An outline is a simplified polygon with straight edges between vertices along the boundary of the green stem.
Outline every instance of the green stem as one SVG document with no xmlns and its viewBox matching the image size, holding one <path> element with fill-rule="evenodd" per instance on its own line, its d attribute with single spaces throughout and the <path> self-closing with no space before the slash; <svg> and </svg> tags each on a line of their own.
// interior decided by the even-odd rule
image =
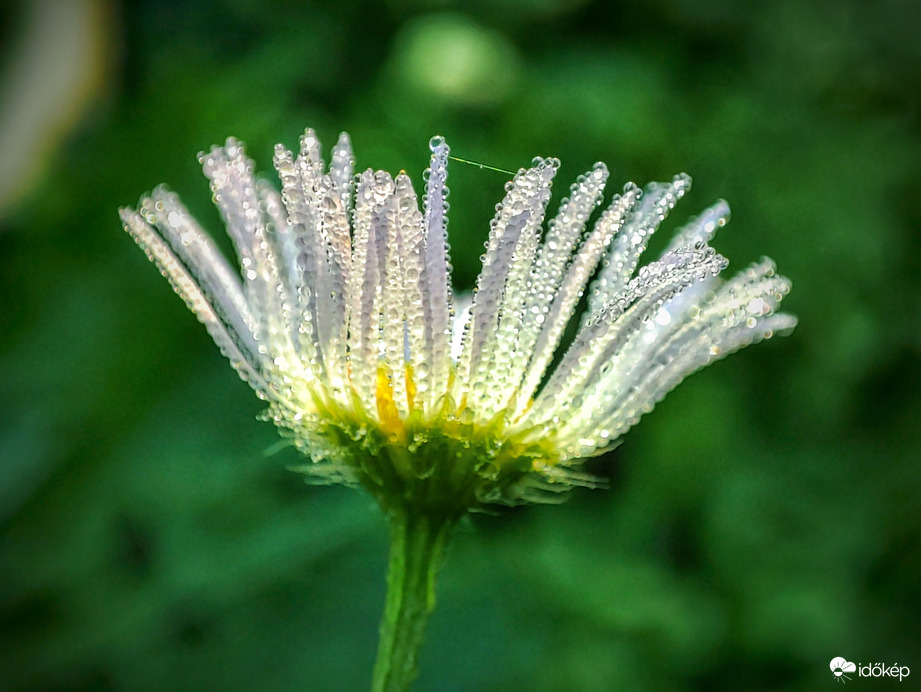
<svg viewBox="0 0 921 692">
<path fill-rule="evenodd" d="M 391 546 L 387 581 L 388 587 L 385 610 L 380 629 L 380 641 L 372 681 L 372 692 L 406 692 L 417 675 L 417 655 L 423 639 L 426 622 L 435 605 L 434 587 L 436 573 L 440 565 L 446 541 L 454 522 L 448 519 L 431 517 L 404 511 L 391 514 Z"/>
</svg>

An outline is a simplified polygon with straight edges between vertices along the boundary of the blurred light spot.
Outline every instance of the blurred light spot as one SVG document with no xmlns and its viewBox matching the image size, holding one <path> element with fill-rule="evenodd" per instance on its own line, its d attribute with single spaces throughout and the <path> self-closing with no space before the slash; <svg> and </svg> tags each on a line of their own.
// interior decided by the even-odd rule
<svg viewBox="0 0 921 692">
<path fill-rule="evenodd" d="M 466 17 L 445 14 L 425 18 L 407 26 L 399 37 L 395 62 L 398 76 L 413 88 L 441 100 L 462 104 L 481 105 L 496 103 L 504 98 L 517 79 L 519 59 L 515 47 L 501 34 L 478 25 Z"/>
<path fill-rule="evenodd" d="M 25 3 L 24 20 L 14 41 L 0 84 L 0 218 L 27 191 L 41 173 L 56 145 L 78 121 L 93 95 L 100 91 L 110 62 L 107 58 L 110 7 L 102 0 L 33 0 Z"/>
</svg>

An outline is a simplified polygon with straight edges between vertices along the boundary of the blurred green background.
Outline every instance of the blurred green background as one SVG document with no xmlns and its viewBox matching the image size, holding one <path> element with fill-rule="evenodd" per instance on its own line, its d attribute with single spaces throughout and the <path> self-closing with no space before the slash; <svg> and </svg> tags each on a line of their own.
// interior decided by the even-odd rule
<svg viewBox="0 0 921 692">
<path fill-rule="evenodd" d="M 422 659 L 418 690 L 814 690 L 832 687 L 829 659 L 907 664 L 921 680 L 920 426 L 921 148 L 921 46 L 913 3 L 776 0 L 751 2 L 536 0 L 280 2 L 38 0 L 4 5 L 0 35 L 4 73 L 0 144 L 0 690 L 366 690 L 384 595 L 386 524 L 368 496 L 344 488 L 310 487 L 284 467 L 298 461 L 269 424 L 255 421 L 261 405 L 227 365 L 200 326 L 121 228 L 115 210 L 166 181 L 217 236 L 223 234 L 194 154 L 232 134 L 244 140 L 262 170 L 270 172 L 273 143 L 294 147 L 302 128 L 312 125 L 330 146 L 341 129 L 351 133 L 361 168 L 407 169 L 419 186 L 430 135 L 444 134 L 458 156 L 514 170 L 539 154 L 562 158 L 555 199 L 597 159 L 609 163 L 613 188 L 688 171 L 697 183 L 666 228 L 725 196 L 735 217 L 715 243 L 737 269 L 767 253 L 795 283 L 785 306 L 801 318 L 794 335 L 754 347 L 691 377 L 592 469 L 610 478 L 609 491 L 577 491 L 564 506 L 523 508 L 472 517 L 452 543 Z M 454 163 L 450 227 L 457 288 L 471 287 L 490 216 L 507 177 Z"/>
</svg>

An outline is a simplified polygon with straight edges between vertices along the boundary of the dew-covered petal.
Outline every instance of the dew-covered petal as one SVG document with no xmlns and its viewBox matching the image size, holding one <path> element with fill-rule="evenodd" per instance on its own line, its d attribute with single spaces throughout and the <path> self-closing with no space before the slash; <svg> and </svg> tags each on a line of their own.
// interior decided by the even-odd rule
<svg viewBox="0 0 921 692">
<path fill-rule="evenodd" d="M 405 323 L 405 342 L 403 346 L 406 365 L 410 370 L 405 373 L 394 373 L 394 376 L 407 377 L 406 394 L 410 409 L 415 406 L 423 408 L 431 404 L 433 344 L 427 336 L 426 311 L 426 291 L 425 240 L 423 216 L 419 210 L 417 197 L 408 176 L 401 172 L 395 179 L 395 200 L 394 205 L 399 232 L 402 261 L 400 270 L 402 281 L 400 298 L 402 302 L 401 321 Z"/>
<path fill-rule="evenodd" d="M 331 175 L 323 174 L 319 153 L 320 144 L 314 133 L 309 129 L 301 139 L 301 151 L 296 159 L 281 145 L 276 146 L 274 163 L 282 183 L 282 196 L 288 216 L 290 244 L 295 250 L 296 303 L 299 309 L 299 318 L 295 327 L 297 334 L 296 342 L 304 360 L 319 362 L 325 371 L 331 392 L 341 397 L 346 395 L 343 386 L 347 378 L 347 302 L 346 291 L 351 262 L 351 246 L 348 211 L 342 204 L 350 198 L 333 181 Z M 349 154 L 343 151 L 338 165 L 347 167 Z"/>
<path fill-rule="evenodd" d="M 348 308 L 347 289 L 351 263 L 351 247 L 348 212 L 342 205 L 342 197 L 331 184 L 328 176 L 324 176 L 317 185 L 317 201 L 319 209 L 319 237 L 322 249 L 319 254 L 322 279 L 317 287 L 322 293 L 318 305 L 317 325 L 321 352 L 332 385 L 337 388 L 347 380 L 347 320 Z"/>
<path fill-rule="evenodd" d="M 476 392 L 483 382 L 482 396 L 474 397 L 480 416 L 484 419 L 490 419 L 500 411 L 509 407 L 527 364 L 526 360 L 517 351 L 518 339 L 529 322 L 530 316 L 525 313 L 525 301 L 528 284 L 526 280 L 531 268 L 538 246 L 540 231 L 539 221 L 532 215 L 527 218 L 510 262 L 507 278 L 502 293 L 497 325 L 490 336 L 485 340 L 484 355 L 476 369 L 471 375 L 470 390 Z"/>
<path fill-rule="evenodd" d="M 545 317 L 538 314 L 529 317 L 540 324 L 541 330 L 529 353 L 522 353 L 528 360 L 528 365 L 520 388 L 515 416 L 520 416 L 526 409 L 558 347 L 565 329 L 570 320 L 590 278 L 611 240 L 620 229 L 628 212 L 640 194 L 636 185 L 628 184 L 622 194 L 615 197 L 577 253 L 562 282 Z"/>
<path fill-rule="evenodd" d="M 342 209 L 349 209 L 351 205 L 353 179 L 355 160 L 349 136 L 345 131 L 339 134 L 338 140 L 332 151 L 332 155 L 329 170 L 329 176 L 333 186 L 340 199 Z"/>
<path fill-rule="evenodd" d="M 386 172 L 368 170 L 361 174 L 356 194 L 355 221 L 355 239 L 353 244 L 352 269 L 349 287 L 349 362 L 351 387 L 369 412 L 377 409 L 376 383 L 382 346 L 381 339 L 382 280 L 386 278 L 386 247 L 389 235 L 389 218 L 392 214 L 393 181 Z"/>
<path fill-rule="evenodd" d="M 631 280 L 620 293 L 599 310 L 594 319 L 583 325 L 569 349 L 536 400 L 531 416 L 537 421 L 545 418 L 562 419 L 581 408 L 581 401 L 574 393 L 586 389 L 597 379 L 607 374 L 611 362 L 620 356 L 620 349 L 628 340 L 662 304 L 687 287 L 710 276 L 716 275 L 726 264 L 725 259 L 706 246 L 692 250 L 680 250 L 642 268 L 635 279 Z"/>
<path fill-rule="evenodd" d="M 315 168 L 301 156 L 295 159 L 292 153 L 279 144 L 275 149 L 273 161 L 282 185 L 281 195 L 287 215 L 288 233 L 282 243 L 286 260 L 285 264 L 293 282 L 292 297 L 296 305 L 296 314 L 293 341 L 304 367 L 312 371 L 322 369 L 323 351 L 319 334 L 317 294 L 320 286 L 323 261 L 322 245 L 318 229 L 317 206 L 315 202 L 316 186 Z"/>
<path fill-rule="evenodd" d="M 172 249 L 171 244 L 160 235 L 148 221 L 158 224 L 160 218 L 145 212 L 146 219 L 133 210 L 121 209 L 120 214 L 126 229 L 168 280 L 174 289 L 203 324 L 221 351 L 239 374 L 263 399 L 284 403 L 280 395 L 263 376 L 264 358 L 257 352 L 254 336 L 246 325 L 246 317 L 238 312 L 241 296 L 229 276 L 225 276 L 219 260 L 211 265 L 212 251 L 217 252 L 216 248 L 193 248 L 200 243 L 207 245 L 207 241 L 201 241 L 196 230 L 186 227 L 184 221 L 175 217 L 168 225 L 180 233 L 185 232 L 191 249 L 180 256 Z M 170 239 L 182 243 L 180 234 Z"/>
<path fill-rule="evenodd" d="M 562 281 L 563 271 L 568 265 L 586 227 L 591 214 L 600 202 L 609 173 L 607 167 L 599 161 L 591 170 L 580 176 L 572 186 L 568 197 L 561 202 L 559 211 L 549 224 L 547 234 L 534 267 L 531 278 L 533 289 L 529 296 L 529 303 L 534 304 L 540 302 L 540 293 L 551 294 Z"/>
<path fill-rule="evenodd" d="M 669 183 L 649 183 L 632 213 L 613 242 L 603 264 L 604 268 L 592 286 L 589 297 L 589 307 L 584 319 L 593 319 L 596 314 L 610 299 L 621 291 L 633 275 L 650 238 L 677 202 L 690 188 L 691 180 L 687 175 L 679 174 Z"/>
<path fill-rule="evenodd" d="M 792 316 L 776 311 L 790 287 L 789 280 L 775 275 L 772 261 L 764 260 L 727 282 L 706 282 L 706 290 L 693 296 L 696 300 L 672 306 L 666 319 L 640 336 L 641 351 L 633 350 L 609 376 L 619 387 L 609 387 L 608 395 L 583 404 L 583 416 L 561 431 L 561 443 L 570 447 L 569 455 L 583 456 L 605 448 L 622 435 L 681 381 L 696 370 L 739 349 L 793 328 L 797 322 Z"/>
<path fill-rule="evenodd" d="M 280 311 L 279 317 L 285 324 L 289 339 L 288 344 L 294 345 L 298 342 L 296 337 L 301 321 L 298 296 L 299 283 L 298 260 L 298 251 L 295 235 L 290 228 L 281 196 L 269 182 L 262 180 L 256 180 L 256 190 L 263 227 L 261 232 L 265 246 L 266 257 L 273 258 L 271 262 L 275 265 L 277 282 L 274 289 Z"/>
<path fill-rule="evenodd" d="M 216 147 L 200 157 L 205 174 L 210 179 L 213 196 L 236 247 L 241 261 L 245 296 L 256 321 L 256 336 L 259 351 L 264 355 L 272 354 L 273 359 L 286 360 L 292 352 L 291 335 L 285 318 L 284 307 L 289 300 L 283 278 L 284 258 L 278 256 L 277 249 L 267 236 L 267 226 L 271 219 L 267 218 L 265 206 L 259 194 L 253 172 L 253 162 L 246 157 L 242 145 L 235 139 L 229 138 L 224 147 Z"/>
<path fill-rule="evenodd" d="M 672 240 L 663 254 L 677 249 L 681 247 L 692 247 L 698 243 L 709 244 L 719 229 L 723 227 L 730 221 L 730 209 L 728 203 L 724 200 L 719 200 L 702 212 L 699 216 L 690 218 L 686 224 L 677 230 Z"/>
<path fill-rule="evenodd" d="M 447 163 L 450 149 L 443 137 L 437 136 L 430 140 L 431 157 L 430 166 L 424 175 L 426 179 L 424 199 L 424 270 L 421 280 L 423 306 L 426 329 L 426 357 L 414 360 L 417 379 L 429 393 L 423 396 L 423 405 L 432 406 L 447 390 L 451 365 L 451 343 L 453 315 L 451 280 L 451 270 L 447 232 L 448 190 L 447 183 Z"/>
<path fill-rule="evenodd" d="M 518 399 L 518 391 L 530 363 L 535 343 L 543 331 L 554 300 L 566 274 L 566 270 L 573 259 L 573 252 L 581 237 L 592 212 L 600 201 L 608 174 L 607 167 L 598 162 L 591 171 L 579 177 L 570 190 L 570 195 L 561 203 L 559 212 L 550 222 L 546 237 L 540 246 L 535 260 L 531 264 L 525 287 L 525 295 L 519 311 L 520 318 L 516 324 L 507 324 L 507 328 L 513 331 L 514 346 L 509 359 L 509 367 L 496 370 L 499 401 L 507 401 L 513 395 Z"/>
<path fill-rule="evenodd" d="M 399 182 L 381 178 L 379 184 L 389 187 L 391 192 L 388 202 L 381 212 L 380 219 L 381 224 L 376 230 L 382 264 L 380 312 L 382 345 L 389 372 L 392 403 L 399 413 L 405 417 L 410 407 L 406 380 L 407 322 L 406 304 L 407 296 L 405 269 L 406 246 L 398 213 L 399 204 L 407 201 L 407 192 L 405 184 L 408 179 L 404 174 Z"/>
<path fill-rule="evenodd" d="M 299 139 L 299 159 L 312 171 L 313 177 L 319 178 L 324 173 L 324 165 L 322 159 L 321 143 L 315 131 L 311 128 L 306 128 L 304 132 Z"/>
<path fill-rule="evenodd" d="M 246 348 L 256 354 L 255 321 L 244 296 L 240 276 L 231 266 L 212 238 L 200 227 L 176 194 L 161 186 L 153 190 L 150 196 L 141 199 L 139 213 L 157 232 L 183 264 L 217 311 L 245 341 Z"/>
<path fill-rule="evenodd" d="M 505 404 L 499 398 L 501 392 L 489 391 L 489 382 L 494 369 L 510 368 L 514 345 L 514 334 L 521 321 L 521 310 L 526 288 L 525 284 L 539 239 L 540 226 L 550 195 L 550 185 L 559 165 L 559 160 L 536 158 L 531 168 L 520 170 L 507 187 L 507 194 L 491 224 L 482 271 L 477 281 L 469 328 L 467 332 L 459 366 L 459 376 L 467 380 L 461 384 L 469 402 L 473 403 L 474 414 L 487 419 L 496 407 Z"/>
</svg>

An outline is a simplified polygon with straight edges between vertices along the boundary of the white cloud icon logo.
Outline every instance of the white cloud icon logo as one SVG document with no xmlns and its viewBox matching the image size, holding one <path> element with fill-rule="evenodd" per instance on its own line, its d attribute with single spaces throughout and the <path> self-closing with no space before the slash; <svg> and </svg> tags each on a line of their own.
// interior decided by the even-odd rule
<svg viewBox="0 0 921 692">
<path fill-rule="evenodd" d="M 831 660 L 830 667 L 838 682 L 843 682 L 851 679 L 844 673 L 852 673 L 856 672 L 856 665 L 852 662 L 848 662 L 844 657 L 836 657 Z"/>
</svg>

